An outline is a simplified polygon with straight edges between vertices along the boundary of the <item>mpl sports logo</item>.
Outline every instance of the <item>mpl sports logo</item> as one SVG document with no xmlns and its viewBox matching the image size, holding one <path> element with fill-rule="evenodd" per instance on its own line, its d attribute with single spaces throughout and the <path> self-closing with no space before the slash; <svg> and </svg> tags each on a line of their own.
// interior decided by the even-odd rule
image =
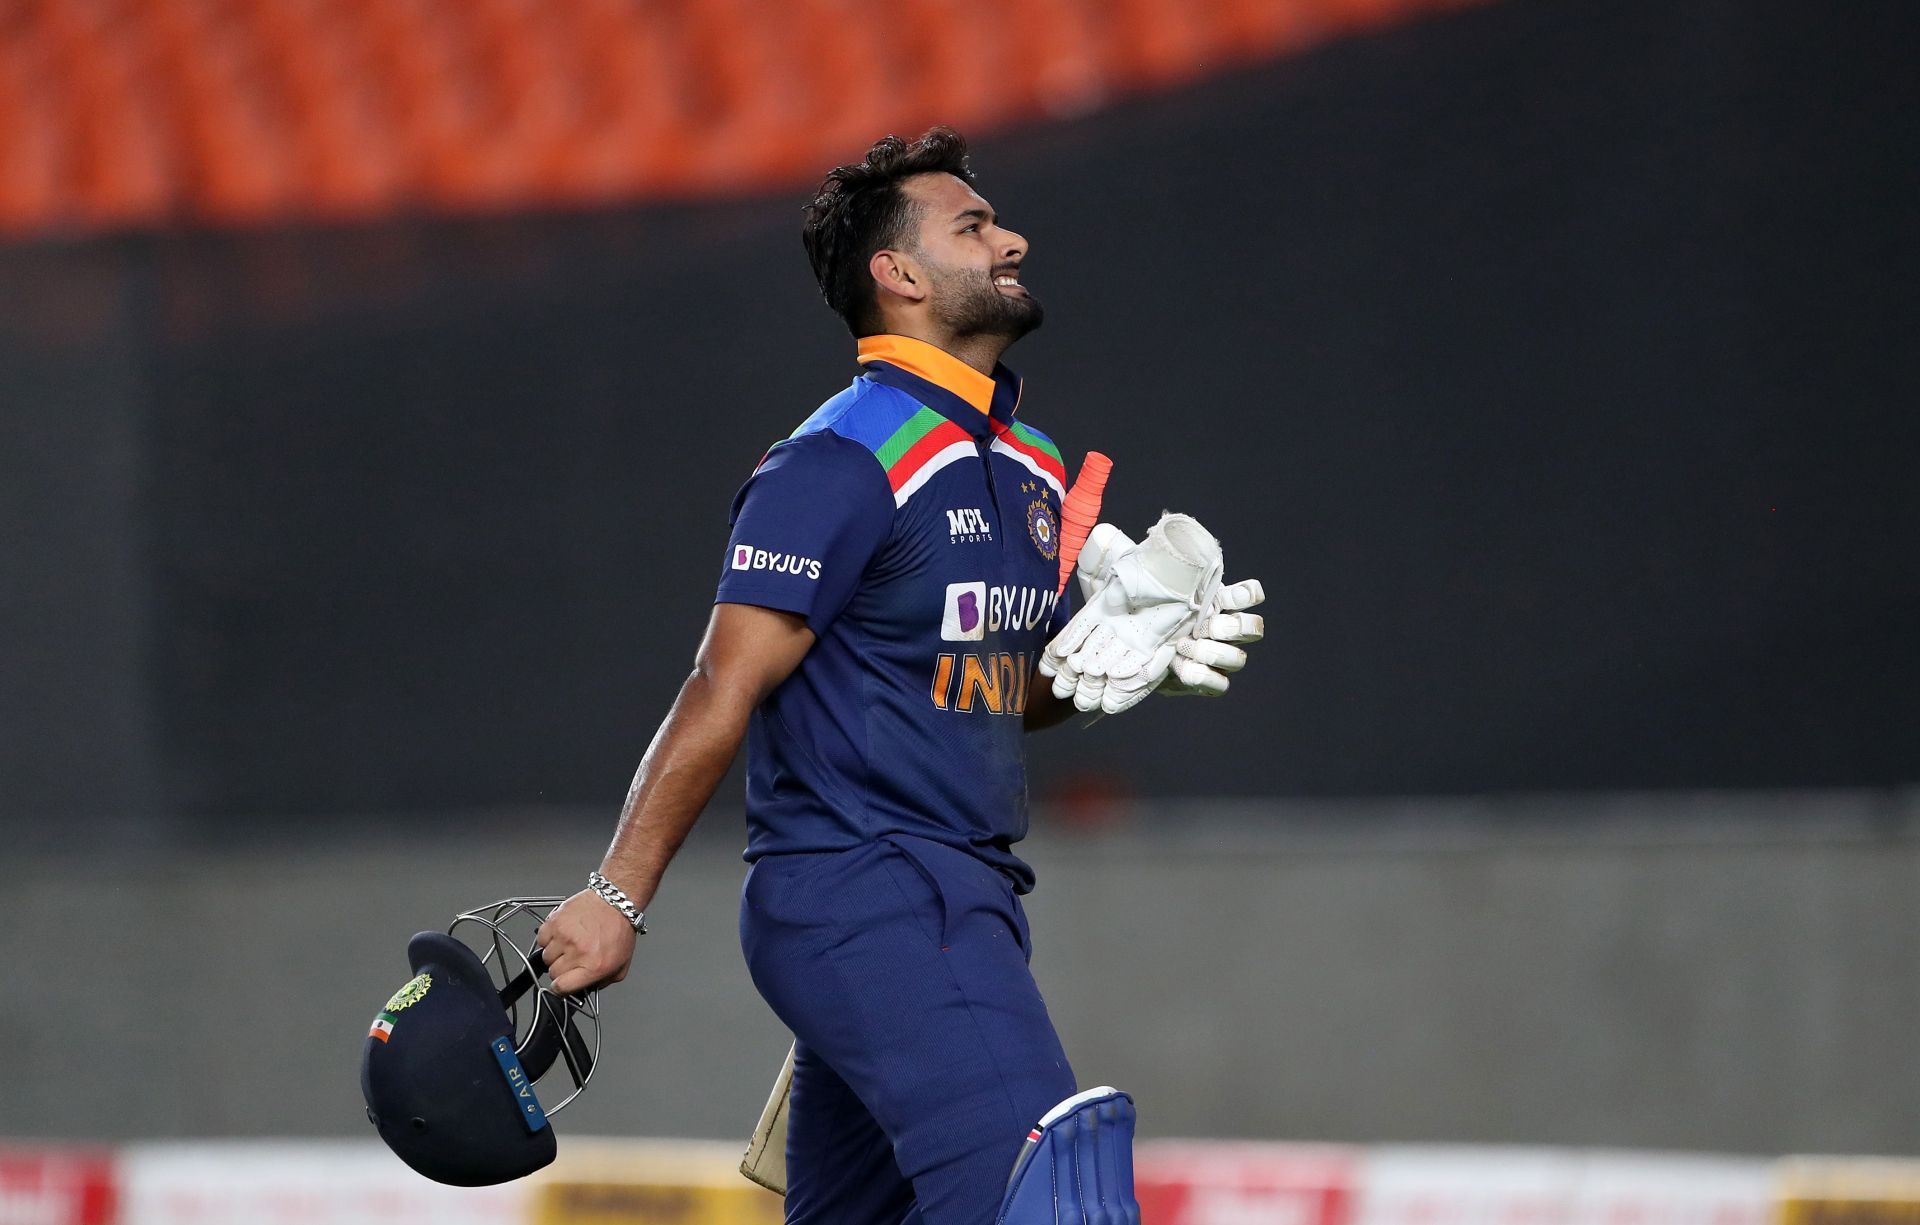
<svg viewBox="0 0 1920 1225">
<path fill-rule="evenodd" d="M 1044 625 L 1051 616 L 1059 595 L 1051 588 L 1024 586 L 989 586 L 983 581 L 953 583 L 947 586 L 941 625 L 941 638 L 945 641 L 982 641 L 988 632 L 1029 630 Z"/>
<path fill-rule="evenodd" d="M 992 541 L 991 528 L 981 509 L 975 508 L 947 509 L 945 513 L 949 521 L 950 543 L 965 543 L 988 542 Z"/>
<path fill-rule="evenodd" d="M 821 573 L 821 561 L 793 554 L 772 552 L 745 544 L 736 544 L 733 550 L 731 569 L 747 571 L 758 570 L 792 575 L 818 581 Z"/>
</svg>

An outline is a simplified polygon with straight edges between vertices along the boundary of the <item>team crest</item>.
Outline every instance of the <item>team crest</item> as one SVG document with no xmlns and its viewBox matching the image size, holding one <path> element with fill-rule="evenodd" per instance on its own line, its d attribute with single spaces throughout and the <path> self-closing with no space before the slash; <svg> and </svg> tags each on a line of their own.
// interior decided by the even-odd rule
<svg viewBox="0 0 1920 1225">
<path fill-rule="evenodd" d="M 1026 524 L 1030 537 L 1039 553 L 1045 560 L 1052 561 L 1057 558 L 1059 549 L 1059 529 L 1058 520 L 1053 509 L 1044 496 L 1031 501 L 1026 514 Z"/>
<path fill-rule="evenodd" d="M 410 980 L 390 997 L 383 1011 L 389 1013 L 398 1013 L 418 1002 L 429 992 L 432 982 L 430 974 L 422 973 Z"/>
<path fill-rule="evenodd" d="M 368 1036 L 383 1043 L 389 1042 L 398 1018 L 397 1014 L 421 1000 L 431 988 L 432 980 L 429 974 L 422 973 L 410 980 L 391 996 L 372 1024 Z"/>
</svg>

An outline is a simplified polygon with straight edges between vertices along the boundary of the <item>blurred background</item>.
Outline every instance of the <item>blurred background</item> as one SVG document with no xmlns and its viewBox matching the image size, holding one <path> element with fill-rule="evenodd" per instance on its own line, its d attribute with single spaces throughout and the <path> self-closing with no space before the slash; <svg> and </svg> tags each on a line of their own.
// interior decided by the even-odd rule
<svg viewBox="0 0 1920 1225">
<path fill-rule="evenodd" d="M 1224 701 L 1167 703 L 1030 741 L 1037 973 L 1082 1078 L 1137 1094 L 1149 1220 L 1327 1225 L 1739 1225 L 1920 1212 L 1913 1166 L 1781 1163 L 1786 1155 L 1920 1153 L 1920 496 L 1914 371 L 1919 11 L 1905 3 L 1687 0 L 0 0 L 0 889 L 16 925 L 0 945 L 0 1046 L 11 1052 L 0 1129 L 0 1224 L 371 1219 L 610 1221 L 777 1220 L 777 1202 L 728 1173 L 788 1041 L 747 983 L 733 931 L 744 829 L 736 770 L 668 879 L 632 981 L 610 994 L 604 1079 L 561 1119 L 561 1134 L 659 1138 L 604 1154 L 592 1177 L 704 1190 L 618 1197 L 438 1198 L 372 1141 L 355 1083 L 365 1020 L 406 974 L 405 937 L 498 895 L 571 892 L 599 858 L 633 768 L 688 668 L 720 567 L 729 501 L 765 449 L 851 377 L 852 342 L 818 297 L 799 244 L 799 210 L 827 167 L 940 121 L 972 137 L 981 191 L 1033 244 L 1027 275 L 1049 323 L 1012 352 L 1031 418 L 1067 453 L 1114 456 L 1105 516 L 1134 531 L 1179 508 L 1221 533 L 1233 576 L 1264 580 L 1268 637 Z"/>
</svg>

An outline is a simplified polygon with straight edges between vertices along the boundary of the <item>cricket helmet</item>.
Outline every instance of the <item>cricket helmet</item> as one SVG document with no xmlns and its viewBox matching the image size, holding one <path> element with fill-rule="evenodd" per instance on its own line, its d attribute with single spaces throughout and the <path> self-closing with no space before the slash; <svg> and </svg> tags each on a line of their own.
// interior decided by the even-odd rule
<svg viewBox="0 0 1920 1225">
<path fill-rule="evenodd" d="M 563 897 L 510 898 L 458 914 L 446 933 L 421 931 L 408 942 L 407 955 L 413 975 L 377 1013 L 363 1049 L 361 1083 L 369 1120 L 389 1147 L 410 1167 L 435 1181 L 460 1186 L 490 1185 L 520 1178 L 553 1162 L 558 1146 L 549 1118 L 577 1098 L 592 1076 L 600 1046 L 597 991 L 564 996 L 554 992 L 533 935 Z M 535 1086 L 557 1065 L 572 1083 L 552 1105 L 542 1105 Z"/>
</svg>

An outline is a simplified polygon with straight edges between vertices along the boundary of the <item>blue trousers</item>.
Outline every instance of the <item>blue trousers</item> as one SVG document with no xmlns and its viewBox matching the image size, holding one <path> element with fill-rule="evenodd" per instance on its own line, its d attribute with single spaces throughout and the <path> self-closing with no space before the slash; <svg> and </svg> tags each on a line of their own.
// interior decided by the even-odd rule
<svg viewBox="0 0 1920 1225">
<path fill-rule="evenodd" d="M 787 1134 L 787 1225 L 989 1225 L 1002 1201 L 1012 1166 L 1029 1129 L 1045 1111 L 1074 1092 L 1075 1081 L 1028 965 L 1031 935 L 1022 909 L 1006 877 L 964 851 L 910 836 L 892 835 L 850 851 L 764 856 L 752 866 L 744 886 L 740 924 L 742 944 L 754 985 L 798 1040 Z"/>
</svg>

